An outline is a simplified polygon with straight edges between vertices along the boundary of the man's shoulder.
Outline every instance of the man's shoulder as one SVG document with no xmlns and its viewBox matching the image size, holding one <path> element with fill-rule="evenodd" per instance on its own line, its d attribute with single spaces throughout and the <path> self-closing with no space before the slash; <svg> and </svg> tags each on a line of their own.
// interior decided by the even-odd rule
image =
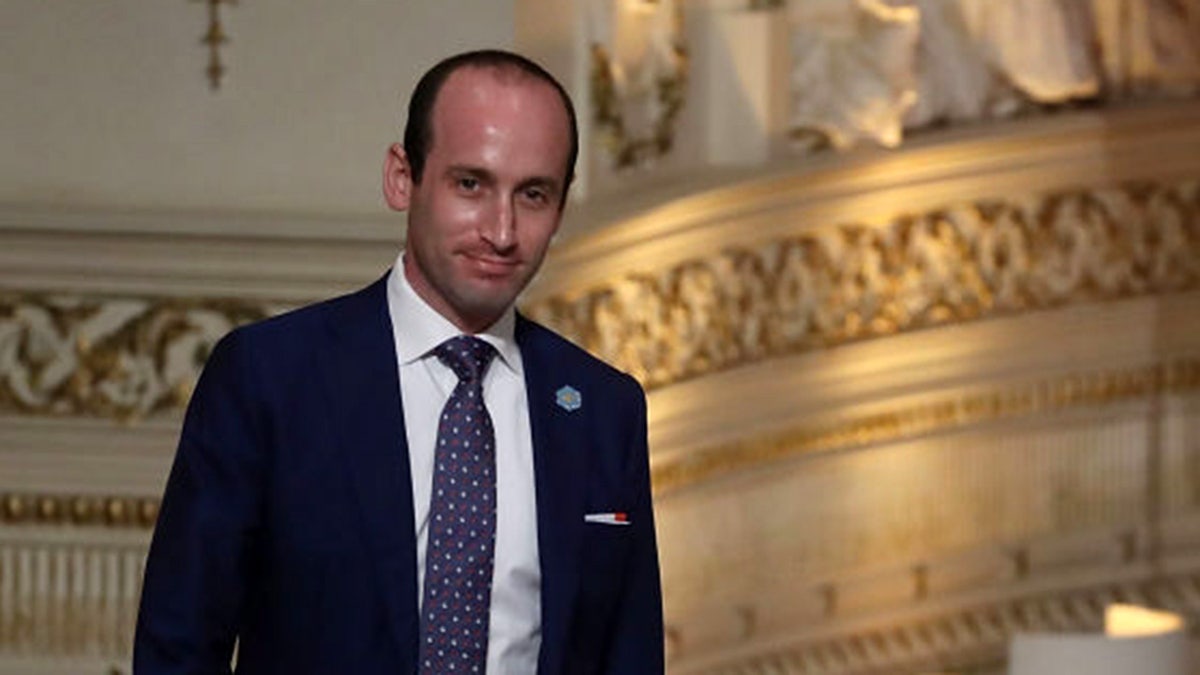
<svg viewBox="0 0 1200 675">
<path fill-rule="evenodd" d="M 526 357 L 532 356 L 536 358 L 549 354 L 555 363 L 529 363 L 527 367 L 543 368 L 550 367 L 567 370 L 583 374 L 586 378 L 605 384 L 622 387 L 636 387 L 640 393 L 641 387 L 635 378 L 595 356 L 582 347 L 550 328 L 518 313 L 519 341 L 533 348 L 522 351 Z"/>
<path fill-rule="evenodd" d="M 324 329 L 340 320 L 353 318 L 355 314 L 364 313 L 369 314 L 371 310 L 383 308 L 385 300 L 380 280 L 367 287 L 345 294 L 300 306 L 267 318 L 240 326 L 237 331 L 267 338 L 280 334 L 290 334 Z"/>
<path fill-rule="evenodd" d="M 277 357 L 293 356 L 308 351 L 326 339 L 340 326 L 344 326 L 349 322 L 378 317 L 380 311 L 386 311 L 386 300 L 379 281 L 367 287 L 350 293 L 295 308 L 267 318 L 241 325 L 222 338 L 222 342 L 236 342 L 252 346 L 254 351 L 261 355 L 273 355 Z"/>
</svg>

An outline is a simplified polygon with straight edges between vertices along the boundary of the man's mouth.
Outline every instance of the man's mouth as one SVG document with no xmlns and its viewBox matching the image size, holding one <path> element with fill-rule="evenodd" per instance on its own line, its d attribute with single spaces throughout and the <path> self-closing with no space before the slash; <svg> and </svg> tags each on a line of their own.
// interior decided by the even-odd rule
<svg viewBox="0 0 1200 675">
<path fill-rule="evenodd" d="M 518 259 L 499 257 L 492 255 L 471 254 L 467 253 L 465 257 L 475 269 L 487 276 L 508 276 L 517 270 L 520 265 Z"/>
</svg>

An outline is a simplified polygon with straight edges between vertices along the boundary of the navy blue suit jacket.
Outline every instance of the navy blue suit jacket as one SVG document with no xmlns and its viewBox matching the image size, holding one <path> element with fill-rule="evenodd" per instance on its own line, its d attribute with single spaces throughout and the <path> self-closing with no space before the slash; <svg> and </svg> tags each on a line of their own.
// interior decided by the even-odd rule
<svg viewBox="0 0 1200 675">
<path fill-rule="evenodd" d="M 393 675 L 416 673 L 418 626 L 415 538 L 409 461 L 385 279 L 361 291 L 235 330 L 215 346 L 190 403 L 147 562 L 134 651 L 134 675 L 228 673 L 236 638 L 238 673 Z M 524 362 L 533 444 L 542 588 L 542 640 L 538 674 L 661 673 L 663 669 L 661 593 L 649 486 L 644 397 L 639 384 L 544 328 L 519 316 L 515 332 Z M 627 512 L 630 526 L 585 523 L 585 513 Z M 556 392 L 566 384 L 581 392 L 582 406 L 572 412 L 556 404 Z"/>
</svg>

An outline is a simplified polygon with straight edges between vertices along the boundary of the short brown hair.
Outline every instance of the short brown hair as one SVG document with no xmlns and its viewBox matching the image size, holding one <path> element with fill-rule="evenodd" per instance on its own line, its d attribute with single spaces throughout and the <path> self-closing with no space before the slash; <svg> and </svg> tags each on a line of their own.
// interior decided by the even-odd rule
<svg viewBox="0 0 1200 675">
<path fill-rule="evenodd" d="M 574 175 L 574 169 L 578 153 L 578 131 L 575 111 L 571 100 L 563 86 L 544 68 L 526 57 L 503 50 L 488 49 L 461 53 L 442 60 L 425 73 L 418 82 L 409 101 L 408 116 L 404 133 L 404 147 L 413 180 L 416 184 L 421 181 L 426 158 L 433 144 L 433 131 L 432 116 L 437 97 L 444 83 L 453 72 L 465 67 L 486 67 L 516 70 L 550 84 L 558 94 L 568 115 L 571 138 L 571 144 L 567 164 L 564 168 L 564 183 L 563 200 Z"/>
</svg>

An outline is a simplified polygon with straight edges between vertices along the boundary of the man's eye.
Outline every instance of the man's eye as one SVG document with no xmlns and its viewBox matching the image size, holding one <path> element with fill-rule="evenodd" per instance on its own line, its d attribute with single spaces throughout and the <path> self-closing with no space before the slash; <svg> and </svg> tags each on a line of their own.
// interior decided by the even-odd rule
<svg viewBox="0 0 1200 675">
<path fill-rule="evenodd" d="M 536 203 L 545 203 L 548 199 L 548 194 L 544 189 L 538 188 L 531 188 L 524 190 L 524 195 L 527 200 Z"/>
<path fill-rule="evenodd" d="M 470 177 L 462 177 L 457 180 L 458 187 L 466 191 L 476 191 L 479 187 L 479 182 L 476 178 Z"/>
</svg>

